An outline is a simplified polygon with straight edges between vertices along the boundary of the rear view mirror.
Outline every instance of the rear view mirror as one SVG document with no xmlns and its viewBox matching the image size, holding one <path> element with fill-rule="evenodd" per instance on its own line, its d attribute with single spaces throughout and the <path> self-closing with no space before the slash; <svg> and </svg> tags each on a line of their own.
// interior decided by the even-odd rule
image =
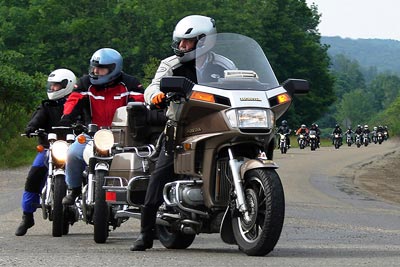
<svg viewBox="0 0 400 267">
<path fill-rule="evenodd" d="M 176 76 L 170 76 L 166 77 L 163 77 L 160 82 L 160 91 L 166 94 L 169 93 L 182 93 L 186 94 L 190 93 L 194 85 L 194 83 L 188 79 L 184 77 Z"/>
<path fill-rule="evenodd" d="M 288 92 L 291 96 L 295 95 L 299 95 L 306 94 L 310 91 L 309 83 L 307 80 L 299 79 L 287 79 L 286 81 L 282 83 L 282 85 Z"/>
</svg>

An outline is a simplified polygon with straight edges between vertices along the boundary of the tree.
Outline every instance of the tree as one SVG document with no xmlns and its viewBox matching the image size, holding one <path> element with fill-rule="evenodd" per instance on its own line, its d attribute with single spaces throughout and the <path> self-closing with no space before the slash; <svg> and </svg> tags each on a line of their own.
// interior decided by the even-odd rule
<svg viewBox="0 0 400 267">
<path fill-rule="evenodd" d="M 357 89 L 350 92 L 344 94 L 343 97 L 337 106 L 337 112 L 335 115 L 336 120 L 339 124 L 343 124 L 347 126 L 353 126 L 359 124 L 366 124 L 370 119 L 373 110 L 372 97 L 371 95 L 360 89 Z"/>
<path fill-rule="evenodd" d="M 387 73 L 383 73 L 376 76 L 374 80 L 372 80 L 369 86 L 369 90 L 374 96 L 374 105 L 375 109 L 380 111 L 388 108 L 390 104 L 394 101 L 399 94 L 400 88 L 400 78 L 395 75 Z"/>
</svg>

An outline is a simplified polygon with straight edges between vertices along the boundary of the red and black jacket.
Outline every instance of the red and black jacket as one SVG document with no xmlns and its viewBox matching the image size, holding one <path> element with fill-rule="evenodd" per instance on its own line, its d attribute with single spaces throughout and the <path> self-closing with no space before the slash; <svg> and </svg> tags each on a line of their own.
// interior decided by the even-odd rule
<svg viewBox="0 0 400 267">
<path fill-rule="evenodd" d="M 104 86 L 95 85 L 91 84 L 88 74 L 80 78 L 75 86 L 74 90 L 68 98 L 64 106 L 64 112 L 60 123 L 64 125 L 69 125 L 79 120 L 85 124 L 94 123 L 101 127 L 107 127 L 111 126 L 112 120 L 115 112 L 117 108 L 127 105 L 128 102 L 136 101 L 137 102 L 144 102 L 144 98 L 143 94 L 144 90 L 140 82 L 134 77 L 123 72 L 120 77 L 115 80 L 111 83 Z"/>
</svg>

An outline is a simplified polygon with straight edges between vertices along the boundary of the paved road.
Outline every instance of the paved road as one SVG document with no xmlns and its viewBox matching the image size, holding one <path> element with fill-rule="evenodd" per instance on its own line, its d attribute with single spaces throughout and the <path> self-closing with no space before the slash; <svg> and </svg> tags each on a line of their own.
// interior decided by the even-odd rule
<svg viewBox="0 0 400 267">
<path fill-rule="evenodd" d="M 387 142 L 381 145 L 372 145 L 366 148 L 343 147 L 338 150 L 323 148 L 316 151 L 292 149 L 285 155 L 275 153 L 275 160 L 281 166 L 278 170 L 284 186 L 286 198 L 286 216 L 282 235 L 274 251 L 265 257 L 248 257 L 237 250 L 236 246 L 224 244 L 217 234 L 198 236 L 191 247 L 183 251 L 165 249 L 156 240 L 155 248 L 146 252 L 130 252 L 128 248 L 137 235 L 139 223 L 132 219 L 110 234 L 107 244 L 97 244 L 93 243 L 92 226 L 79 222 L 72 226 L 69 235 L 59 238 L 51 238 L 51 224 L 41 218 L 41 210 L 36 213 L 36 225 L 23 237 L 13 236 L 20 219 L 20 197 L 24 183 L 26 168 L 0 172 L 0 266 L 172 266 L 398 266 L 400 261 L 400 205 L 387 203 L 376 200 L 373 195 L 363 191 L 353 184 L 351 178 L 355 169 L 360 168 L 363 163 L 373 161 L 399 148 L 396 143 Z"/>
</svg>

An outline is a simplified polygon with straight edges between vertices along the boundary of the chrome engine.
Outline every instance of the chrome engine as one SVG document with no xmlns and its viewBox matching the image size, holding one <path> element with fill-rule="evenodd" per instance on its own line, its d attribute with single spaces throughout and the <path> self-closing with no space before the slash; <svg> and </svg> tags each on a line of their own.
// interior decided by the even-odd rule
<svg viewBox="0 0 400 267">
<path fill-rule="evenodd" d="M 164 200 L 167 206 L 176 206 L 183 210 L 191 212 L 199 213 L 200 211 L 196 212 L 196 211 L 192 209 L 204 205 L 204 202 L 202 190 L 202 184 L 203 184 L 201 180 L 182 180 L 180 181 L 176 181 L 166 184 L 164 188 L 163 194 Z"/>
</svg>

